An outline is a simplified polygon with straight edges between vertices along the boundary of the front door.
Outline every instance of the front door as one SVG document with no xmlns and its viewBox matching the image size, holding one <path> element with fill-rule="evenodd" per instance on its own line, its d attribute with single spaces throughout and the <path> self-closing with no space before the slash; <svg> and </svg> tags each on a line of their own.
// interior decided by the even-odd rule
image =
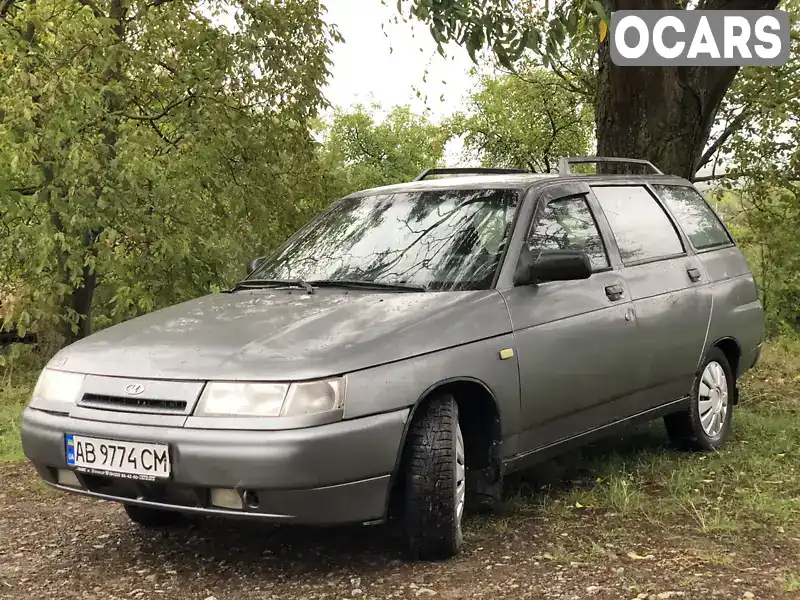
<svg viewBox="0 0 800 600">
<path fill-rule="evenodd" d="M 519 362 L 522 405 L 521 452 L 525 453 L 624 417 L 636 410 L 630 403 L 639 379 L 636 373 L 635 318 L 627 284 L 621 272 L 618 257 L 609 256 L 587 193 L 568 193 L 566 188 L 550 187 L 543 192 L 526 235 L 526 243 L 532 251 L 543 249 L 584 249 L 590 257 L 594 272 L 588 280 L 556 281 L 516 287 L 503 291 L 510 313 L 515 335 Z"/>
</svg>

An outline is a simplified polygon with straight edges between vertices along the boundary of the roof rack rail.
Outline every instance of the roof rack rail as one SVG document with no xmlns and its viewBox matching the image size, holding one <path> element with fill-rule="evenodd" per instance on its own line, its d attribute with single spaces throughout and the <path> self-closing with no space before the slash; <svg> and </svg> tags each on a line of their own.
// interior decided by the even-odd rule
<svg viewBox="0 0 800 600">
<path fill-rule="evenodd" d="M 414 181 L 420 181 L 436 175 L 449 175 L 486 174 L 523 174 L 531 172 L 523 169 L 490 168 L 474 167 L 466 167 L 464 168 L 432 168 L 424 170 L 418 175 Z"/>
<path fill-rule="evenodd" d="M 559 160 L 559 175 L 571 175 L 570 164 L 591 164 L 612 163 L 622 163 L 642 165 L 650 168 L 656 174 L 663 175 L 663 172 L 649 161 L 641 159 L 635 159 L 616 157 L 564 157 Z"/>
</svg>

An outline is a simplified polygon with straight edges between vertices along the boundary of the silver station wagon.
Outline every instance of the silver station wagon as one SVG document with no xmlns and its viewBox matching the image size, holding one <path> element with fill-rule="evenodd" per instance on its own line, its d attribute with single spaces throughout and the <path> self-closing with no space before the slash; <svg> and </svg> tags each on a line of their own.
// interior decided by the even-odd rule
<svg viewBox="0 0 800 600">
<path fill-rule="evenodd" d="M 358 192 L 333 203 L 268 257 L 251 261 L 248 277 L 226 292 L 208 295 L 112 326 L 61 350 L 44 369 L 22 420 L 23 450 L 45 482 L 58 489 L 123 503 L 130 519 L 144 526 L 170 525 L 184 513 L 246 517 L 280 523 L 316 524 L 377 523 L 398 516 L 411 557 L 438 558 L 454 555 L 461 547 L 463 512 L 489 507 L 501 498 L 503 475 L 631 423 L 663 417 L 669 436 L 677 443 L 700 450 L 718 450 L 728 438 L 737 397 L 736 379 L 758 360 L 763 334 L 763 313 L 751 271 L 725 226 L 688 180 L 662 174 L 647 161 L 579 157 L 561 160 L 559 174 L 541 175 L 497 169 L 431 169 L 412 182 Z M 601 173 L 628 163 L 647 172 L 643 175 L 574 174 L 571 164 L 597 162 Z"/>
</svg>

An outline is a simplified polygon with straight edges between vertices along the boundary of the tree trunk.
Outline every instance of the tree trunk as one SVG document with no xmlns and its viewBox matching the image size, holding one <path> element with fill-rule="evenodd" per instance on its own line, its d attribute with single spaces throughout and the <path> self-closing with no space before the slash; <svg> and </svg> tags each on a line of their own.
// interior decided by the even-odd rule
<svg viewBox="0 0 800 600">
<path fill-rule="evenodd" d="M 597 156 L 640 158 L 649 160 L 664 172 L 691 179 L 695 173 L 718 109 L 739 68 L 737 67 L 619 67 L 611 61 L 609 44 L 607 40 L 599 48 L 598 90 L 596 104 Z M 698 9 L 774 9 L 778 4 L 777 0 L 702 0 Z M 655 9 L 675 9 L 681 6 L 669 0 L 610 0 L 606 10 Z"/>
<path fill-rule="evenodd" d="M 92 334 L 92 304 L 94 292 L 96 288 L 96 274 L 90 270 L 89 265 L 83 268 L 83 279 L 80 287 L 74 289 L 71 294 L 70 301 L 70 308 L 80 316 L 77 331 L 73 331 L 70 323 L 65 333 L 65 343 L 68 344 Z"/>
</svg>

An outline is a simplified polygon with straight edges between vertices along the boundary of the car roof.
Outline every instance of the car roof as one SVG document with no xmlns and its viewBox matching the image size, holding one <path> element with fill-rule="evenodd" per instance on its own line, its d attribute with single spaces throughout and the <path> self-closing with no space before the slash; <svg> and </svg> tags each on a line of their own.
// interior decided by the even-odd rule
<svg viewBox="0 0 800 600">
<path fill-rule="evenodd" d="M 584 175 L 574 174 L 568 175 L 523 173 L 521 174 L 500 174 L 440 177 L 371 188 L 355 192 L 346 197 L 360 197 L 364 196 L 408 192 L 459 189 L 489 189 L 498 188 L 523 190 L 537 184 L 560 182 L 582 182 L 598 184 L 651 183 L 668 183 L 692 186 L 688 180 L 676 176 L 651 174 L 643 175 L 598 175 L 594 174 Z"/>
</svg>

